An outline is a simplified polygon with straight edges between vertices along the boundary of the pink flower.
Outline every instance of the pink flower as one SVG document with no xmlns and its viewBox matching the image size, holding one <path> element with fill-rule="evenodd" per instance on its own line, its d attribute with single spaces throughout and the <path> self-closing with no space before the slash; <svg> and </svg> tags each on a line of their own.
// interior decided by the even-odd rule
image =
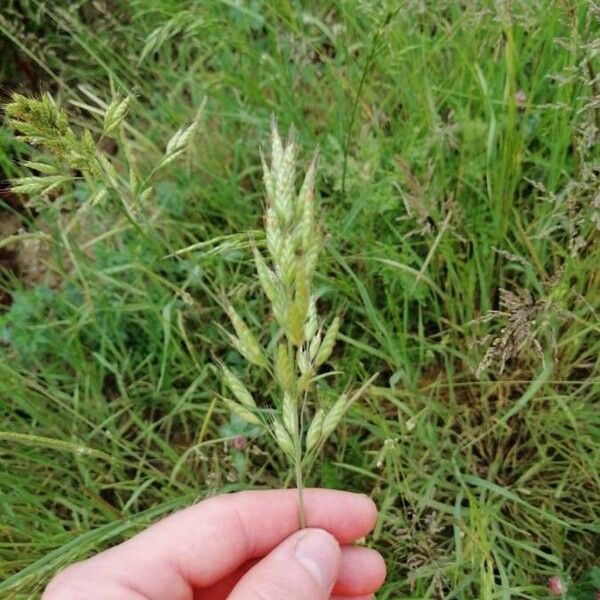
<svg viewBox="0 0 600 600">
<path fill-rule="evenodd" d="M 523 90 L 519 89 L 519 90 L 515 92 L 515 102 L 517 107 L 520 108 L 524 108 L 526 104 L 527 100 L 527 98 L 526 94 Z"/>
<path fill-rule="evenodd" d="M 247 443 L 247 438 L 242 435 L 241 435 L 234 437 L 231 443 L 233 448 L 237 450 L 243 450 L 245 447 Z"/>
<path fill-rule="evenodd" d="M 562 580 L 559 576 L 552 576 L 548 581 L 548 587 L 551 595 L 556 596 L 562 596 L 566 590 L 566 586 Z"/>
</svg>

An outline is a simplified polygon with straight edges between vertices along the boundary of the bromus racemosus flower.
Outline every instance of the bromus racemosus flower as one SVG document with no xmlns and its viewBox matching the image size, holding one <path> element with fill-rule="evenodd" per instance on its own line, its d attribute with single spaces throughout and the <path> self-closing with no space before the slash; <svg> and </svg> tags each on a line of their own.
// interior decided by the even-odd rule
<svg viewBox="0 0 600 600">
<path fill-rule="evenodd" d="M 263 173 L 266 196 L 264 224 L 266 256 L 254 245 L 253 252 L 257 275 L 261 287 L 269 301 L 273 316 L 278 326 L 275 337 L 267 347 L 274 348 L 273 356 L 268 356 L 256 337 L 227 300 L 222 302 L 236 334 L 227 333 L 232 346 L 251 363 L 268 371 L 277 383 L 277 408 L 264 417 L 265 411 L 259 411 L 252 395 L 241 381 L 224 364 L 219 363 L 223 380 L 232 397 L 223 399 L 230 410 L 249 423 L 262 426 L 270 433 L 293 467 L 299 494 L 301 528 L 305 526 L 303 502 L 303 468 L 310 464 L 326 439 L 333 433 L 351 404 L 362 394 L 372 379 L 353 394 L 342 393 L 330 409 L 316 408 L 314 385 L 318 370 L 331 356 L 340 328 L 340 318 L 336 315 L 327 325 L 318 317 L 313 288 L 313 280 L 322 243 L 321 230 L 316 220 L 314 190 L 317 159 L 316 152 L 309 165 L 299 192 L 295 189 L 297 154 L 297 146 L 293 130 L 283 141 L 273 121 L 270 163 L 262 155 Z"/>
</svg>

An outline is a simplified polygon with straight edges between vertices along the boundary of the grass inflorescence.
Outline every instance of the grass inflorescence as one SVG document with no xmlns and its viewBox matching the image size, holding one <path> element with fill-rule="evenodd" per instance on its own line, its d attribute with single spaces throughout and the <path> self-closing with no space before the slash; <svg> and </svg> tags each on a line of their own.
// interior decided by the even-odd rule
<svg viewBox="0 0 600 600">
<path fill-rule="evenodd" d="M 259 341 L 232 306 L 226 302 L 224 308 L 236 333 L 228 335 L 232 346 L 250 363 L 265 370 L 278 384 L 278 412 L 265 421 L 258 416 L 256 402 L 243 383 L 224 364 L 220 364 L 224 382 L 236 400 L 225 398 L 224 402 L 236 415 L 251 425 L 261 425 L 273 438 L 293 466 L 299 495 L 301 528 L 305 526 L 303 499 L 303 472 L 305 466 L 313 461 L 316 453 L 335 430 L 350 406 L 366 389 L 366 385 L 353 395 L 342 392 L 329 409 L 316 407 L 314 385 L 316 381 L 336 374 L 319 371 L 331 356 L 340 328 L 340 317 L 336 314 L 327 326 L 319 319 L 313 282 L 323 241 L 315 209 L 315 180 L 317 153 L 312 159 L 298 193 L 295 188 L 298 151 L 294 131 L 290 131 L 287 140 L 282 140 L 275 122 L 272 123 L 270 164 L 262 157 L 266 197 L 264 222 L 266 247 L 269 257 L 268 262 L 255 244 L 253 251 L 257 277 L 263 292 L 269 301 L 272 314 L 277 325 L 269 347 L 275 348 L 272 359 L 268 359 Z"/>
</svg>

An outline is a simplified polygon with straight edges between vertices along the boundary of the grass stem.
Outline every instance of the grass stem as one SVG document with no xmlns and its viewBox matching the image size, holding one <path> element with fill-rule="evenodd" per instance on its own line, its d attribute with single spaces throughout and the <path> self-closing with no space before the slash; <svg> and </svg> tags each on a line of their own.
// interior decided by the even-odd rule
<svg viewBox="0 0 600 600">
<path fill-rule="evenodd" d="M 300 529 L 306 528 L 306 518 L 304 502 L 304 490 L 303 475 L 301 449 L 298 443 L 296 444 L 295 467 L 295 474 L 296 484 L 298 491 L 299 511 Z"/>
</svg>

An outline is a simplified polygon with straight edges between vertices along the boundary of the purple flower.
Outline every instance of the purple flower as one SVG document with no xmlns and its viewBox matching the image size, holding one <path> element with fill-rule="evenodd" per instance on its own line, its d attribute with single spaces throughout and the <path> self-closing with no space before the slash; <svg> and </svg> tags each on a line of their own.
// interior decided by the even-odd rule
<svg viewBox="0 0 600 600">
<path fill-rule="evenodd" d="M 552 576 L 548 581 L 548 587 L 551 595 L 556 596 L 561 596 L 566 592 L 566 587 L 562 579 L 558 576 Z"/>
<path fill-rule="evenodd" d="M 232 447 L 237 450 L 243 450 L 246 446 L 247 442 L 247 438 L 242 435 L 241 435 L 234 437 L 231 443 Z"/>
<path fill-rule="evenodd" d="M 526 104 L 527 100 L 527 96 L 526 94 L 523 90 L 519 89 L 519 90 L 515 92 L 515 102 L 517 107 L 520 108 L 524 108 Z"/>
</svg>

